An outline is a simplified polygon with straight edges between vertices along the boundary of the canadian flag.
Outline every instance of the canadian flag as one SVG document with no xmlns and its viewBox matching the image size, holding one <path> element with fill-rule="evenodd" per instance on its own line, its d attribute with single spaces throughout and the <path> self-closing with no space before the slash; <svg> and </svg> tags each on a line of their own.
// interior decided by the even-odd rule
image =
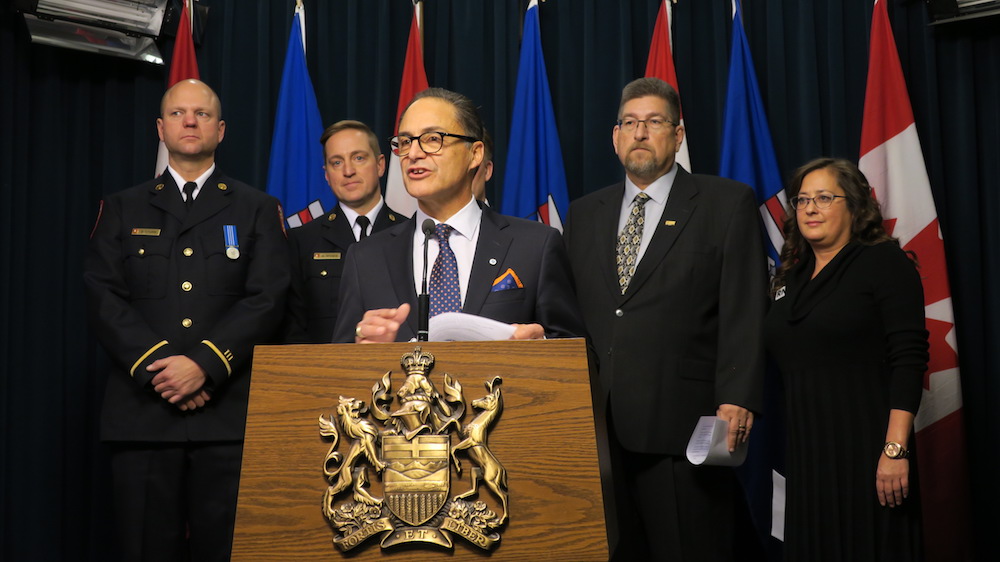
<svg viewBox="0 0 1000 562">
<path fill-rule="evenodd" d="M 178 24 L 168 81 L 168 88 L 183 80 L 200 78 L 192 36 L 192 24 L 193 12 L 189 8 L 190 0 L 184 0 Z M 157 177 L 164 173 L 168 164 L 168 153 L 164 144 L 161 140 L 159 144 L 154 176 Z"/>
<path fill-rule="evenodd" d="M 671 0 L 663 0 L 660 5 L 653 32 L 645 73 L 645 77 L 654 77 L 663 80 L 671 85 L 675 90 L 679 92 L 678 82 L 672 52 L 672 38 L 671 31 L 673 18 Z M 686 136 L 675 157 L 677 162 L 688 172 L 692 171 L 690 161 L 687 138 Z M 683 113 L 681 111 L 680 126 L 684 125 Z"/>
<path fill-rule="evenodd" d="M 397 134 L 400 119 L 404 110 L 415 95 L 429 87 L 423 62 L 422 49 L 420 35 L 420 5 L 418 1 L 414 6 L 414 14 L 411 22 L 397 111 L 393 132 Z M 386 187 L 386 204 L 395 211 L 411 218 L 417 210 L 417 204 L 416 199 L 409 195 L 403 183 L 400 160 L 396 154 L 390 152 L 388 176 Z"/>
<path fill-rule="evenodd" d="M 926 326 L 930 334 L 930 359 L 920 408 L 915 421 L 924 526 L 926 560 L 971 560 L 969 536 L 969 496 L 960 381 L 953 311 L 943 244 L 934 202 L 903 74 L 888 16 L 885 0 L 875 0 L 871 31 L 870 54 L 862 130 L 859 167 L 872 185 L 881 204 L 887 230 L 898 238 L 903 248 L 916 253 L 924 286 Z"/>
</svg>

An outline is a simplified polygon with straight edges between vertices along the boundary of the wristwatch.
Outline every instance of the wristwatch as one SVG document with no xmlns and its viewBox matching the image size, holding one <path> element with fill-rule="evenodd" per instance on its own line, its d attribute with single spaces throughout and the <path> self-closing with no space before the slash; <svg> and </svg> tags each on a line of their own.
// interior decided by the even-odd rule
<svg viewBox="0 0 1000 562">
<path fill-rule="evenodd" d="M 891 441 L 884 443 L 883 452 L 889 459 L 903 459 L 908 457 L 909 451 L 898 442 Z"/>
</svg>

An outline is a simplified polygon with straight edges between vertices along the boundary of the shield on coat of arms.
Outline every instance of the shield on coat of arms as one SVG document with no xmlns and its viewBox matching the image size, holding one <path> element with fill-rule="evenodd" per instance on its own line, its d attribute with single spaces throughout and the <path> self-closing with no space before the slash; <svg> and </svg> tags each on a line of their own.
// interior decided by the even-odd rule
<svg viewBox="0 0 1000 562">
<path fill-rule="evenodd" d="M 450 436 L 446 435 L 417 435 L 411 441 L 400 435 L 383 435 L 382 441 L 383 457 L 386 467 L 383 477 L 385 503 L 391 512 L 407 524 L 416 526 L 424 523 L 436 515 L 447 502 L 450 486 L 450 468 L 449 464 Z"/>
</svg>

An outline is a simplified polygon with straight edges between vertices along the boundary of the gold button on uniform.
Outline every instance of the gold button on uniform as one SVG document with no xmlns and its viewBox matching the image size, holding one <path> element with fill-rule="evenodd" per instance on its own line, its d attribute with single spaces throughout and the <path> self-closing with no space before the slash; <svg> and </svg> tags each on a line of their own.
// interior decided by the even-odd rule
<svg viewBox="0 0 1000 562">
<path fill-rule="evenodd" d="M 181 322 L 182 326 L 186 328 L 190 328 L 193 324 L 193 321 L 189 318 L 184 318 Z"/>
<path fill-rule="evenodd" d="M 326 277 L 328 274 L 326 270 L 324 270 L 320 272 L 320 276 L 322 277 Z"/>
<path fill-rule="evenodd" d="M 140 248 L 138 251 L 138 253 L 140 256 L 144 255 L 145 251 L 144 248 Z"/>
<path fill-rule="evenodd" d="M 183 255 L 187 257 L 188 257 L 192 256 L 194 252 L 192 248 L 188 247 L 183 249 Z"/>
<path fill-rule="evenodd" d="M 184 281 L 181 285 L 182 290 L 186 291 L 186 292 L 190 291 L 193 287 L 192 283 L 188 281 Z"/>
</svg>

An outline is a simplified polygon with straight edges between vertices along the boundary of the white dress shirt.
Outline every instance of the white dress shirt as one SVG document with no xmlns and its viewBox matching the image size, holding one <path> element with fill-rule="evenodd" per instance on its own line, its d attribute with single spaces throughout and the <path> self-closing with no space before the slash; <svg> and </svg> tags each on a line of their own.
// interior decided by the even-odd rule
<svg viewBox="0 0 1000 562">
<path fill-rule="evenodd" d="M 479 235 L 482 217 L 482 211 L 470 193 L 470 202 L 457 213 L 444 222 L 455 229 L 449 239 L 449 244 L 455 255 L 458 268 L 461 298 L 464 305 Z M 414 219 L 416 223 L 412 247 L 412 252 L 415 293 L 420 294 L 423 275 L 423 248 L 424 236 L 421 227 L 425 219 L 431 218 L 437 226 L 440 222 L 430 217 L 418 208 Z M 436 237 L 430 235 L 428 243 L 427 272 L 429 277 L 439 251 L 439 247 Z"/>
<path fill-rule="evenodd" d="M 216 165 L 213 163 L 210 168 L 195 180 L 194 180 L 197 185 L 191 196 L 196 200 L 204 184 L 216 169 Z M 168 165 L 167 170 L 175 180 L 176 185 L 180 192 L 182 201 L 186 201 L 186 196 L 183 192 L 183 186 L 188 182 L 180 176 L 180 174 Z"/>
</svg>

